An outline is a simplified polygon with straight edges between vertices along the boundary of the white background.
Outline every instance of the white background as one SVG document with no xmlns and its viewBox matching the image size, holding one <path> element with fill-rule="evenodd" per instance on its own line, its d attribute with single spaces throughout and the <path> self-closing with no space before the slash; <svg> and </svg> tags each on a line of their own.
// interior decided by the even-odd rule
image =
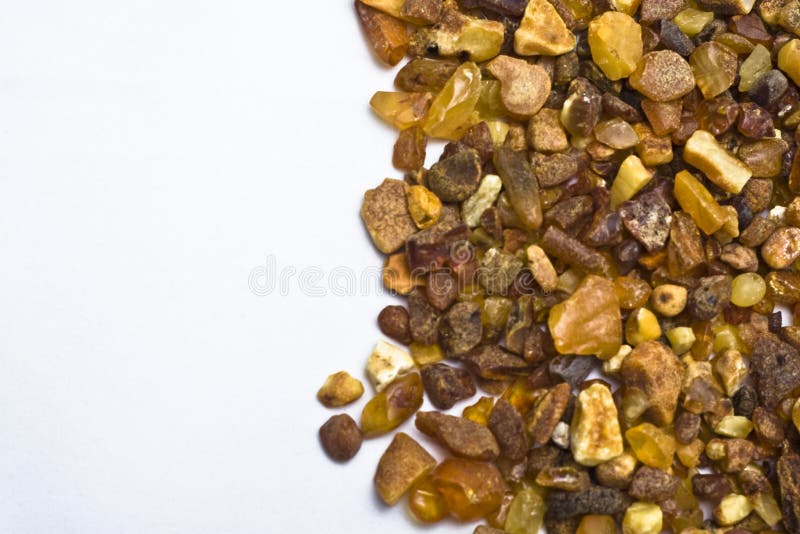
<svg viewBox="0 0 800 534">
<path fill-rule="evenodd" d="M 0 17 L 0 428 L 0 532 L 13 534 L 375 532 L 390 534 L 415 530 L 401 508 L 388 510 L 376 503 L 370 478 L 387 439 L 367 442 L 349 466 L 332 465 L 319 450 L 316 429 L 330 414 L 313 397 L 327 374 L 344 368 L 358 376 L 376 338 L 375 315 L 391 298 L 374 293 L 334 296 L 325 278 L 314 285 L 328 295 L 313 296 L 292 277 L 288 294 L 255 295 L 247 280 L 274 259 L 277 270 L 319 268 L 326 277 L 339 265 L 359 275 L 381 264 L 357 216 L 362 193 L 388 176 L 400 177 L 390 164 L 394 134 L 371 115 L 366 102 L 376 89 L 391 89 L 392 72 L 379 66 L 367 50 L 349 0 L 296 2 L 209 0 L 30 0 L 4 3 Z M 435 526 L 435 532 L 471 532 L 471 527 Z M 349 410 L 356 417 L 364 400 Z"/>
</svg>

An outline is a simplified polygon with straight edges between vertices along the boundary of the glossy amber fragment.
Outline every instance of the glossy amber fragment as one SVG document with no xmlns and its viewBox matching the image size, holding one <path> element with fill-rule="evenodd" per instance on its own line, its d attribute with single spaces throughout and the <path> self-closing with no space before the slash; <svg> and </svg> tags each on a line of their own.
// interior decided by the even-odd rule
<svg viewBox="0 0 800 534">
<path fill-rule="evenodd" d="M 389 65 L 394 66 L 404 57 L 409 43 L 409 38 L 405 23 L 395 18 L 366 5 L 360 1 L 356 1 L 356 10 L 366 37 L 378 58 Z"/>
<path fill-rule="evenodd" d="M 690 215 L 700 229 L 709 236 L 724 226 L 730 216 L 716 201 L 703 184 L 687 171 L 681 171 L 675 176 L 674 195 L 683 210 Z"/>
<path fill-rule="evenodd" d="M 558 353 L 567 354 L 594 355 L 606 359 L 616 354 L 622 343 L 622 326 L 619 301 L 613 282 L 595 275 L 587 275 L 569 299 L 552 307 L 548 320 L 548 325 Z"/>
<path fill-rule="evenodd" d="M 463 417 L 484 426 L 488 426 L 488 420 L 494 405 L 494 398 L 485 396 L 479 399 L 475 404 L 465 407 L 462 413 Z"/>
<path fill-rule="evenodd" d="M 738 159 L 727 152 L 711 133 L 703 130 L 696 130 L 686 142 L 684 149 L 684 158 L 686 162 L 702 171 L 713 183 L 727 192 L 739 194 L 753 174 L 748 167 Z"/>
<path fill-rule="evenodd" d="M 782 71 L 797 84 L 800 85 L 800 39 L 793 39 L 784 45 L 780 50 L 778 54 L 778 68 Z"/>
<path fill-rule="evenodd" d="M 676 442 L 674 437 L 669 433 L 649 423 L 643 423 L 629 429 L 625 432 L 625 437 L 637 459 L 646 465 L 666 471 L 671 466 L 676 449 Z"/>
<path fill-rule="evenodd" d="M 613 517 L 608 515 L 586 515 L 581 518 L 579 526 L 575 533 L 576 534 L 616 534 L 617 532 L 616 524 Z"/>
<path fill-rule="evenodd" d="M 516 53 L 520 55 L 560 55 L 570 51 L 576 46 L 576 40 L 575 35 L 567 29 L 566 25 L 554 7 L 546 0 L 531 0 L 528 4 L 521 22 L 514 36 L 514 48 Z"/>
<path fill-rule="evenodd" d="M 403 130 L 413 126 L 421 121 L 425 116 L 431 103 L 431 93 L 414 93 L 377 91 L 370 101 L 370 106 L 380 118 L 395 128 Z"/>
<path fill-rule="evenodd" d="M 440 521 L 446 517 L 448 513 L 447 507 L 443 497 L 434 485 L 429 476 L 418 481 L 411 489 L 408 496 L 408 505 L 411 515 L 417 520 L 423 523 L 434 523 Z"/>
<path fill-rule="evenodd" d="M 621 276 L 614 280 L 615 289 L 621 308 L 629 310 L 645 306 L 653 290 L 646 281 L 632 276 Z"/>
<path fill-rule="evenodd" d="M 697 85 L 706 99 L 712 98 L 722 93 L 732 86 L 737 74 L 738 64 L 738 57 L 736 53 L 726 46 L 717 42 L 708 42 L 696 47 L 690 57 L 690 62 Z"/>
<path fill-rule="evenodd" d="M 455 458 L 450 458 L 445 460 L 435 468 L 431 474 L 431 479 L 435 487 L 441 494 L 451 515 L 462 521 L 470 521 L 486 517 L 500 506 L 505 490 L 505 483 L 501 474 L 494 464 Z"/>
<path fill-rule="evenodd" d="M 363 408 L 360 426 L 365 437 L 372 437 L 384 434 L 394 429 L 416 412 L 421 407 L 423 400 L 423 385 L 419 374 L 413 373 L 398 378 L 385 389 L 370 400 Z"/>
<path fill-rule="evenodd" d="M 738 88 L 740 92 L 745 92 L 749 91 L 755 81 L 763 74 L 771 70 L 772 66 L 771 56 L 769 50 L 760 44 L 755 46 L 751 53 L 742 63 L 739 69 L 740 81 Z"/>
<path fill-rule="evenodd" d="M 635 69 L 643 54 L 642 30 L 640 25 L 629 15 L 620 12 L 608 11 L 590 21 L 588 32 L 588 41 L 593 60 L 597 65 L 610 80 L 618 80 L 629 76 Z"/>
<path fill-rule="evenodd" d="M 544 519 L 545 505 L 543 499 L 537 492 L 532 489 L 523 489 L 517 493 L 510 505 L 503 529 L 509 534 L 538 534 Z"/>
<path fill-rule="evenodd" d="M 459 66 L 433 101 L 423 123 L 423 129 L 431 137 L 447 139 L 457 139 L 471 126 L 477 121 L 475 107 L 481 94 L 481 75 L 480 70 L 476 64 L 471 62 L 467 62 Z"/>
<path fill-rule="evenodd" d="M 674 19 L 675 24 L 689 37 L 693 37 L 697 34 L 709 23 L 714 19 L 714 13 L 709 11 L 702 11 L 692 8 L 687 8 L 676 15 Z"/>
</svg>

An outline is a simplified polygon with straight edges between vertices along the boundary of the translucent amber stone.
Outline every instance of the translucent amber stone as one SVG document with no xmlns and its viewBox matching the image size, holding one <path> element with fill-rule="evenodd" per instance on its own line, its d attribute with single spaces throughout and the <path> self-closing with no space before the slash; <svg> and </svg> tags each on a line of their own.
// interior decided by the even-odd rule
<svg viewBox="0 0 800 534">
<path fill-rule="evenodd" d="M 681 171 L 675 176 L 674 193 L 675 197 L 682 209 L 690 215 L 700 229 L 709 236 L 721 228 L 729 218 L 729 214 L 719 205 L 703 184 L 687 171 Z"/>
<path fill-rule="evenodd" d="M 692 329 L 695 336 L 695 341 L 691 348 L 691 352 L 693 359 L 700 361 L 708 359 L 712 351 L 713 347 L 714 333 L 711 324 L 705 321 L 692 324 Z"/>
<path fill-rule="evenodd" d="M 733 85 L 738 70 L 738 55 L 728 47 L 718 42 L 706 42 L 695 48 L 690 57 L 690 61 L 697 85 L 706 99 L 712 98 L 724 92 Z"/>
<path fill-rule="evenodd" d="M 484 339 L 492 339 L 503 331 L 507 322 L 512 303 L 511 299 L 503 297 L 487 297 L 484 301 L 481 313 L 481 319 L 483 327 Z"/>
<path fill-rule="evenodd" d="M 450 458 L 445 460 L 435 468 L 431 474 L 431 479 L 435 487 L 441 494 L 451 514 L 457 519 L 463 521 L 472 521 L 488 516 L 500 506 L 505 490 L 505 483 L 500 472 L 493 464 L 457 458 Z"/>
<path fill-rule="evenodd" d="M 772 62 L 769 50 L 760 44 L 755 46 L 754 50 L 742 63 L 739 70 L 740 77 L 739 92 L 748 92 L 757 78 L 772 68 Z"/>
<path fill-rule="evenodd" d="M 714 352 L 720 354 L 726 350 L 737 350 L 741 352 L 747 352 L 747 349 L 745 348 L 738 335 L 738 330 L 736 326 L 727 324 L 714 327 L 714 339 L 713 348 Z"/>
<path fill-rule="evenodd" d="M 595 136 L 598 141 L 614 149 L 621 150 L 634 147 L 639 143 L 639 136 L 630 124 L 620 118 L 616 117 L 609 120 L 598 123 L 595 128 Z"/>
<path fill-rule="evenodd" d="M 629 429 L 625 433 L 625 437 L 637 459 L 646 465 L 666 471 L 671 466 L 676 449 L 676 442 L 674 436 L 649 423 L 643 423 Z"/>
<path fill-rule="evenodd" d="M 481 92 L 477 103 L 475 109 L 482 120 L 498 119 L 504 117 L 506 113 L 503 107 L 501 97 L 501 83 L 497 80 L 481 80 Z"/>
<path fill-rule="evenodd" d="M 593 60 L 610 80 L 618 80 L 629 76 L 635 69 L 643 54 L 642 28 L 630 15 L 613 11 L 607 11 L 590 22 L 588 30 L 588 41 Z"/>
<path fill-rule="evenodd" d="M 381 119 L 399 130 L 403 130 L 415 125 L 425 117 L 431 103 L 432 95 L 427 93 L 391 92 L 377 91 L 370 101 L 370 106 Z"/>
<path fill-rule="evenodd" d="M 620 305 L 621 309 L 633 309 L 645 306 L 649 300 L 652 290 L 649 284 L 644 280 L 630 276 L 621 276 L 614 280 L 615 289 Z"/>
<path fill-rule="evenodd" d="M 413 341 L 409 347 L 410 353 L 416 364 L 421 367 L 425 365 L 436 363 L 444 359 L 444 355 L 442 349 L 438 344 L 430 345 L 422 345 Z"/>
<path fill-rule="evenodd" d="M 582 518 L 575 534 L 616 534 L 617 530 L 615 521 L 610 515 L 587 515 Z"/>
<path fill-rule="evenodd" d="M 731 302 L 735 305 L 741 307 L 748 307 L 753 306 L 761 301 L 764 297 L 766 293 L 766 284 L 763 278 L 756 273 L 744 273 L 734 278 L 732 283 Z"/>
<path fill-rule="evenodd" d="M 714 19 L 714 12 L 701 11 L 693 8 L 688 8 L 677 14 L 674 20 L 675 24 L 686 34 L 690 37 L 694 37 L 709 23 Z"/>
<path fill-rule="evenodd" d="M 545 393 L 543 390 L 535 389 L 531 389 L 528 385 L 527 378 L 519 378 L 510 386 L 506 390 L 501 397 L 511 404 L 522 414 L 526 414 Z"/>
<path fill-rule="evenodd" d="M 609 358 L 617 353 L 622 343 L 622 326 L 619 300 L 613 283 L 607 279 L 592 275 L 587 275 L 575 291 L 567 300 L 552 307 L 548 320 L 548 325 L 558 352 L 564 354 L 595 355 L 602 358 Z"/>
<path fill-rule="evenodd" d="M 476 121 L 475 107 L 481 95 L 481 73 L 479 68 L 474 62 L 467 62 L 459 66 L 432 103 L 423 124 L 424 131 L 432 137 L 456 140 Z"/>
<path fill-rule="evenodd" d="M 796 84 L 800 84 L 800 39 L 793 39 L 784 45 L 780 50 L 778 56 L 778 68 L 788 75 Z"/>
<path fill-rule="evenodd" d="M 423 385 L 419 374 L 413 373 L 400 377 L 370 400 L 364 407 L 361 416 L 360 428 L 365 437 L 374 437 L 388 432 L 394 429 L 416 412 L 421 407 L 423 400 Z"/>
<path fill-rule="evenodd" d="M 782 518 L 782 513 L 775 499 L 771 493 L 765 492 L 749 497 L 750 502 L 754 510 L 763 521 L 771 527 L 776 525 Z"/>
<path fill-rule="evenodd" d="M 429 477 L 425 477 L 416 484 L 410 491 L 408 497 L 408 502 L 409 510 L 414 518 L 419 521 L 425 523 L 434 523 L 444 519 L 448 512 L 446 504 L 442 495 L 436 488 Z"/>
<path fill-rule="evenodd" d="M 523 489 L 514 497 L 507 514 L 504 527 L 505 531 L 511 534 L 538 534 L 542 524 L 544 516 L 545 508 L 544 502 L 540 495 L 532 489 Z"/>
<path fill-rule="evenodd" d="M 484 426 L 488 426 L 488 419 L 494 405 L 494 398 L 485 396 L 479 399 L 475 404 L 465 407 L 462 413 L 463 417 Z"/>
</svg>

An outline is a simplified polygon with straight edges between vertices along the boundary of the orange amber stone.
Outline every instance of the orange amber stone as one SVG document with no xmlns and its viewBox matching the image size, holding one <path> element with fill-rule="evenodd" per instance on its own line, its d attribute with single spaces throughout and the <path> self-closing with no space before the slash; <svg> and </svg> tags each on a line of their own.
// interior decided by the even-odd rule
<svg viewBox="0 0 800 534">
<path fill-rule="evenodd" d="M 413 517 L 417 520 L 424 523 L 434 523 L 444 519 L 448 512 L 447 506 L 441 493 L 438 491 L 429 477 L 423 477 L 410 491 L 408 497 L 408 502 L 409 510 Z"/>
<path fill-rule="evenodd" d="M 604 515 L 587 515 L 582 518 L 577 530 L 576 529 L 576 534 L 616 534 L 617 531 L 615 522 L 612 516 Z"/>
<path fill-rule="evenodd" d="M 488 419 L 494 405 L 494 398 L 485 396 L 479 399 L 475 404 L 465 407 L 462 413 L 463 417 L 484 426 L 488 426 Z"/>
<path fill-rule="evenodd" d="M 530 410 L 547 391 L 540 389 L 533 389 L 529 387 L 527 378 L 518 378 L 515 382 L 510 385 L 503 394 L 502 398 L 510 403 L 519 413 L 523 415 L 527 414 Z"/>
<path fill-rule="evenodd" d="M 457 519 L 463 521 L 471 521 L 486 517 L 499 508 L 506 489 L 502 475 L 494 464 L 457 458 L 450 458 L 445 460 L 435 468 L 431 474 L 431 479 L 435 487 L 441 494 L 451 514 Z"/>
<path fill-rule="evenodd" d="M 614 283 L 616 292 L 622 309 L 634 309 L 644 307 L 649 300 L 652 289 L 646 281 L 630 276 L 622 276 L 615 279 Z"/>
<path fill-rule="evenodd" d="M 394 429 L 416 412 L 421 407 L 423 400 L 423 385 L 419 374 L 413 373 L 401 377 L 392 382 L 386 389 L 379 393 L 368 402 L 362 411 L 360 427 L 364 437 L 374 437 L 388 432 Z"/>
<path fill-rule="evenodd" d="M 691 325 L 696 340 L 692 346 L 691 353 L 694 360 L 699 361 L 707 360 L 713 351 L 713 346 L 715 335 L 711 323 L 706 321 L 702 321 Z"/>
</svg>

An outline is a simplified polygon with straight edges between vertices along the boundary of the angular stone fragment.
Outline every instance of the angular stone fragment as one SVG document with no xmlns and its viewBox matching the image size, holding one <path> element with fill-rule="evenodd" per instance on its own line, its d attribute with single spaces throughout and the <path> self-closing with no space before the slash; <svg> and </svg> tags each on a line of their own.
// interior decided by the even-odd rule
<svg viewBox="0 0 800 534">
<path fill-rule="evenodd" d="M 380 186 L 365 193 L 361 211 L 361 216 L 376 247 L 385 254 L 389 254 L 402 247 L 406 239 L 412 235 L 417 229 L 409 213 L 405 190 L 406 184 L 401 180 L 390 179 L 386 178 Z"/>
<path fill-rule="evenodd" d="M 599 483 L 604 486 L 619 489 L 627 489 L 632 481 L 638 463 L 636 457 L 628 452 L 626 452 L 621 455 L 613 459 L 598 465 L 595 469 L 595 474 Z"/>
<path fill-rule="evenodd" d="M 751 100 L 764 107 L 768 107 L 774 104 L 785 94 L 788 89 L 789 85 L 787 78 L 780 70 L 774 69 L 766 72 L 755 79 L 747 94 Z"/>
<path fill-rule="evenodd" d="M 623 361 L 621 370 L 626 388 L 635 388 L 645 393 L 649 401 L 649 408 L 645 414 L 657 425 L 667 425 L 673 422 L 680 392 L 683 375 L 683 367 L 675 354 L 667 347 L 656 341 L 648 341 L 637 346 Z"/>
<path fill-rule="evenodd" d="M 728 153 L 717 141 L 711 133 L 703 130 L 696 130 L 688 140 L 684 148 L 684 158 L 686 162 L 702 171 L 713 183 L 728 192 L 738 194 L 753 174 L 750 169 L 738 159 Z"/>
<path fill-rule="evenodd" d="M 327 377 L 326 381 L 317 393 L 317 397 L 320 403 L 327 407 L 340 407 L 351 403 L 358 399 L 363 395 L 364 389 L 363 384 L 348 373 L 344 371 L 340 371 Z"/>
<path fill-rule="evenodd" d="M 631 502 L 623 492 L 616 489 L 593 486 L 588 489 L 580 492 L 569 492 L 558 490 L 549 492 L 546 500 L 547 508 L 547 517 L 555 519 L 564 519 L 591 514 L 607 514 L 611 515 L 623 512 Z"/>
<path fill-rule="evenodd" d="M 443 0 L 405 0 L 401 13 L 404 18 L 416 24 L 424 25 L 429 24 L 434 24 L 440 21 L 442 7 L 444 2 Z"/>
<path fill-rule="evenodd" d="M 778 56 L 778 68 L 784 72 L 794 83 L 800 85 L 800 39 L 793 39 L 784 45 L 780 50 Z M 794 14 L 795 22 L 800 26 L 800 5 Z"/>
<path fill-rule="evenodd" d="M 404 65 L 398 72 L 393 83 L 399 90 L 407 92 L 425 92 L 438 93 L 445 85 L 459 65 L 456 61 L 443 59 L 415 58 Z"/>
<path fill-rule="evenodd" d="M 559 185 L 577 175 L 581 167 L 581 163 L 578 155 L 574 153 L 570 154 L 560 153 L 549 155 L 534 153 L 531 157 L 531 165 L 537 181 L 540 187 L 547 188 Z"/>
<path fill-rule="evenodd" d="M 696 82 L 704 97 L 708 99 L 718 96 L 732 86 L 736 78 L 738 67 L 738 57 L 736 53 L 725 45 L 713 41 L 711 42 L 703 43 L 693 50 L 689 60 Z"/>
<path fill-rule="evenodd" d="M 494 164 L 501 178 L 510 202 L 514 211 L 526 228 L 537 229 L 541 226 L 543 217 L 541 204 L 539 196 L 538 184 L 524 152 L 515 151 L 506 147 L 496 150 L 494 158 Z"/>
<path fill-rule="evenodd" d="M 482 329 L 480 307 L 476 302 L 460 302 L 451 307 L 443 317 L 439 327 L 439 340 L 446 356 L 451 357 L 464 354 L 471 350 L 481 341 Z"/>
<path fill-rule="evenodd" d="M 546 0 L 529 0 L 521 22 L 514 35 L 514 51 L 520 55 L 561 55 L 575 48 L 576 42 L 575 35 L 570 32 L 563 20 L 554 7 Z"/>
<path fill-rule="evenodd" d="M 409 330 L 412 340 L 417 343 L 428 346 L 436 343 L 438 339 L 438 331 L 440 319 L 439 313 L 430 305 L 422 291 L 414 290 L 408 297 Z"/>
<path fill-rule="evenodd" d="M 596 355 L 601 358 L 609 358 L 617 353 L 622 343 L 622 324 L 618 297 L 611 281 L 594 275 L 587 275 L 568 300 L 552 306 L 548 320 L 548 325 L 557 350 L 562 354 Z"/>
<path fill-rule="evenodd" d="M 499 445 L 502 456 L 512 460 L 521 460 L 526 456 L 528 449 L 528 441 L 526 436 L 522 417 L 516 409 L 508 402 L 502 398 L 497 400 L 488 419 L 488 427 L 494 435 Z"/>
<path fill-rule="evenodd" d="M 424 389 L 432 403 L 437 409 L 446 410 L 454 406 L 456 402 L 474 396 L 476 388 L 470 375 L 467 371 L 453 367 L 443 363 L 432 364 L 422 367 L 421 374 Z"/>
<path fill-rule="evenodd" d="M 633 498 L 654 503 L 666 500 L 674 496 L 682 480 L 676 476 L 648 466 L 642 466 L 635 474 L 629 489 L 629 493 Z"/>
<path fill-rule="evenodd" d="M 564 129 L 560 121 L 560 115 L 558 110 L 547 108 L 543 108 L 530 118 L 527 134 L 529 145 L 538 152 L 546 152 L 546 153 L 563 151 L 569 148 L 569 143 Z"/>
<path fill-rule="evenodd" d="M 790 227 L 783 227 L 776 230 L 766 241 L 761 248 L 761 255 L 765 262 L 774 269 L 785 269 L 792 265 L 797 258 L 800 257 L 800 228 Z"/>
<path fill-rule="evenodd" d="M 428 174 L 428 183 L 431 190 L 444 202 L 460 202 L 465 200 L 477 190 L 481 177 L 481 162 L 478 153 L 473 149 L 468 149 L 457 153 L 433 165 Z"/>
<path fill-rule="evenodd" d="M 418 412 L 415 421 L 416 427 L 422 432 L 433 437 L 445 446 L 455 455 L 470 459 L 489 461 L 496 459 L 500 452 L 498 444 L 490 430 L 484 426 L 467 419 L 444 414 L 437 412 Z"/>
<path fill-rule="evenodd" d="M 378 58 L 389 65 L 394 66 L 404 57 L 409 43 L 409 38 L 405 23 L 397 19 L 368 6 L 359 0 L 355 4 L 357 13 L 366 37 Z"/>
<path fill-rule="evenodd" d="M 526 254 L 529 264 L 529 268 L 534 278 L 544 292 L 550 292 L 556 289 L 558 281 L 558 275 L 550 260 L 542 248 L 536 245 L 530 245 L 526 250 Z"/>
<path fill-rule="evenodd" d="M 503 380 L 513 376 L 525 375 L 530 369 L 530 365 L 523 359 L 508 352 L 497 345 L 484 345 L 477 348 L 460 358 L 464 362 L 465 366 L 478 376 L 487 380 Z"/>
<path fill-rule="evenodd" d="M 624 225 L 634 238 L 643 245 L 648 252 L 654 252 L 663 248 L 669 235 L 672 218 L 672 211 L 658 190 L 639 195 L 636 199 L 621 204 L 619 211 Z"/>
<path fill-rule="evenodd" d="M 488 71 L 501 82 L 501 99 L 504 106 L 511 113 L 522 116 L 531 116 L 540 110 L 549 96 L 551 88 L 551 82 L 547 73 L 541 66 L 508 56 L 500 55 L 486 65 Z"/>
<path fill-rule="evenodd" d="M 764 334 L 756 340 L 750 359 L 752 375 L 761 405 L 770 410 L 774 410 L 780 402 L 794 390 L 800 386 L 800 355 L 796 349 L 790 345 L 781 341 L 772 334 Z"/>
<path fill-rule="evenodd" d="M 755 0 L 701 0 L 697 2 L 701 8 L 711 11 L 718 15 L 745 15 L 751 12 L 755 4 Z"/>
<path fill-rule="evenodd" d="M 492 174 L 487 174 L 481 181 L 477 191 L 465 201 L 462 206 L 462 215 L 464 222 L 468 227 L 473 228 L 480 224 L 480 218 L 483 213 L 494 204 L 502 188 L 502 182 L 499 176 Z"/>
<path fill-rule="evenodd" d="M 790 450 L 787 442 L 784 451 L 777 464 L 777 475 L 780 491 L 780 502 L 783 514 L 784 522 L 788 532 L 800 532 L 800 456 L 795 452 Z"/>
<path fill-rule="evenodd" d="M 476 275 L 477 281 L 485 288 L 488 295 L 505 295 L 524 265 L 522 261 L 512 254 L 503 251 L 497 248 L 490 248 L 484 255 L 479 265 Z"/>
<path fill-rule="evenodd" d="M 684 57 L 689 56 L 695 47 L 690 38 L 670 19 L 660 21 L 660 41 L 666 48 L 675 52 Z"/>
<path fill-rule="evenodd" d="M 485 517 L 499 508 L 506 490 L 506 486 L 502 475 L 494 464 L 458 458 L 448 458 L 436 467 L 431 474 L 431 479 L 434 485 L 442 495 L 449 511 L 455 518 L 461 521 L 471 521 Z"/>
<path fill-rule="evenodd" d="M 648 24 L 659 21 L 672 19 L 681 11 L 687 7 L 687 0 L 642 0 L 641 4 L 640 13 L 641 21 Z"/>
<path fill-rule="evenodd" d="M 466 58 L 471 61 L 482 62 L 490 59 L 499 54 L 503 44 L 505 29 L 503 24 L 496 21 L 473 17 L 464 14 L 449 4 L 441 10 L 439 23 L 432 26 L 420 28 L 411 36 L 409 51 L 410 55 L 421 56 L 428 50 L 435 49 L 440 57 L 451 57 Z"/>
<path fill-rule="evenodd" d="M 720 313 L 730 302 L 732 278 L 727 275 L 715 275 L 717 276 L 704 277 L 699 279 L 699 284 L 690 292 L 687 304 L 687 308 L 690 314 L 695 318 L 702 321 L 711 320 Z"/>
<path fill-rule="evenodd" d="M 374 479 L 377 491 L 382 500 L 389 505 L 396 504 L 405 492 L 409 490 L 413 484 L 431 470 L 436 464 L 436 460 L 410 436 L 401 432 L 396 434 L 389 446 L 380 458 Z"/>
<path fill-rule="evenodd" d="M 663 50 L 646 53 L 640 61 L 636 69 L 630 76 L 629 81 L 632 87 L 648 98 L 657 102 L 666 102 L 678 99 L 689 93 L 695 87 L 695 79 L 690 66 L 686 60 L 676 53 L 670 50 Z"/>
<path fill-rule="evenodd" d="M 565 411 L 569 402 L 571 392 L 568 384 L 562 383 L 552 388 L 536 405 L 527 415 L 526 426 L 527 431 L 531 438 L 532 444 L 538 446 L 543 445 L 549 441 L 555 428 Z"/>
<path fill-rule="evenodd" d="M 599 90 L 586 78 L 577 78 L 570 83 L 568 96 L 563 105 L 560 118 L 562 123 L 569 133 L 575 136 L 586 137 L 592 133 L 599 119 L 602 109 L 602 96 Z"/>
<path fill-rule="evenodd" d="M 623 451 L 623 441 L 620 429 L 617 410 L 610 392 L 607 386 L 597 383 L 582 391 L 578 396 L 572 421 L 570 441 L 573 456 L 578 463 L 588 466 L 594 466 L 619 456 Z"/>
<path fill-rule="evenodd" d="M 588 34 L 588 41 L 593 60 L 597 65 L 610 80 L 618 80 L 629 76 L 635 69 L 642 57 L 643 49 L 641 26 L 630 16 L 624 13 L 609 11 L 595 18 L 589 23 Z"/>
</svg>

